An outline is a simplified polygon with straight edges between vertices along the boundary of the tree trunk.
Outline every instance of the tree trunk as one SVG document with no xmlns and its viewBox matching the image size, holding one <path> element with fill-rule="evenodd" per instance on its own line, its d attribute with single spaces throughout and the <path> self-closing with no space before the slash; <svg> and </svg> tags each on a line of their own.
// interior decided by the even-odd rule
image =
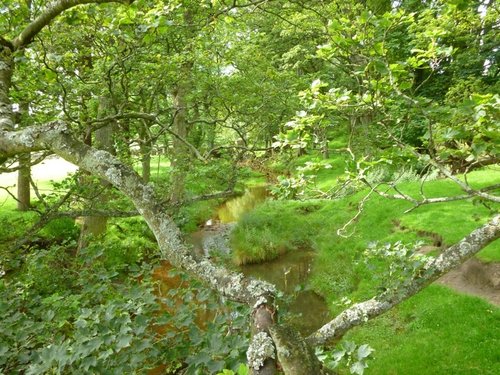
<svg viewBox="0 0 500 375">
<path fill-rule="evenodd" d="M 30 207 L 30 195 L 31 191 L 30 187 L 31 175 L 31 168 L 30 164 L 31 160 L 31 153 L 20 154 L 18 160 L 19 166 L 17 184 L 17 209 L 20 211 L 27 211 Z M 27 119 L 29 115 L 29 106 L 28 101 L 24 100 L 20 103 L 19 110 L 16 114 L 16 123 L 20 126 L 27 125 Z"/>
<path fill-rule="evenodd" d="M 151 173 L 151 161 L 152 143 L 147 131 L 147 124 L 144 122 L 139 128 L 140 146 L 139 144 L 140 149 L 142 172 L 142 176 L 144 183 L 148 183 L 150 181 Z"/>
<path fill-rule="evenodd" d="M 5 46 L 0 45 L 0 130 L 11 130 L 14 126 L 12 108 L 9 95 L 10 90 L 13 66 L 12 56 L 12 52 L 10 48 Z"/>
<path fill-rule="evenodd" d="M 145 183 L 147 183 L 150 181 L 151 173 L 151 147 L 146 146 L 142 146 L 140 147 L 146 149 L 144 150 L 143 150 L 141 159 L 142 171 L 142 177 Z"/>
<path fill-rule="evenodd" d="M 186 144 L 189 132 L 189 125 L 187 120 L 188 112 L 188 100 L 187 95 L 191 89 L 192 71 L 193 65 L 192 48 L 193 38 L 197 35 L 193 25 L 193 15 L 191 10 L 187 9 L 184 13 L 184 23 L 186 26 L 186 35 L 184 51 L 186 60 L 181 65 L 177 82 L 173 90 L 174 113 L 173 130 L 175 134 L 173 137 L 173 155 L 171 159 L 172 172 L 170 196 L 170 201 L 174 204 L 183 201 L 185 190 L 185 182 L 186 176 L 189 170 L 190 158 L 190 151 Z"/>
<path fill-rule="evenodd" d="M 83 218 L 83 224 L 80 233 L 80 235 L 77 252 L 88 245 L 88 237 L 91 236 L 98 237 L 106 232 L 108 217 L 102 216 L 87 216 Z M 113 143 L 113 136 L 114 124 L 110 122 L 94 132 L 94 147 L 110 152 L 111 154 L 115 154 L 115 151 Z M 101 186 L 97 187 L 104 191 L 94 199 L 91 203 L 92 206 L 102 207 L 106 205 L 109 199 L 109 198 L 106 192 L 107 188 L 111 186 L 109 182 L 102 179 L 100 180 Z M 108 114 L 110 106 L 108 98 L 100 98 L 99 109 L 99 113 L 100 117 L 104 117 Z"/>
<path fill-rule="evenodd" d="M 173 123 L 173 130 L 175 134 L 172 141 L 173 145 L 173 154 L 171 158 L 172 174 L 170 196 L 170 200 L 174 203 L 181 202 L 184 196 L 186 175 L 188 171 L 189 157 L 189 151 L 186 146 L 186 145 L 181 139 L 186 140 L 188 134 L 186 92 L 187 94 L 187 86 L 186 82 L 179 82 L 173 94 L 174 96 L 174 103 L 175 117 Z"/>
<path fill-rule="evenodd" d="M 20 155 L 18 159 L 19 166 L 17 184 L 17 209 L 20 211 L 27 211 L 30 207 L 30 187 L 31 171 L 30 164 L 31 158 L 30 153 L 26 153 Z"/>
<path fill-rule="evenodd" d="M 323 126 L 319 125 L 315 130 L 316 135 L 318 144 L 322 155 L 323 159 L 328 159 L 329 157 L 329 145 L 327 133 L 327 129 Z"/>
</svg>

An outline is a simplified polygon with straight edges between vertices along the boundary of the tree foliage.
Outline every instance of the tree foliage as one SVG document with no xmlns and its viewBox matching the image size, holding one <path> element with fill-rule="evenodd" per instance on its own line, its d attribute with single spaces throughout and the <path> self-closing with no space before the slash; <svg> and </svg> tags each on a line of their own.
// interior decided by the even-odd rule
<svg viewBox="0 0 500 375">
<path fill-rule="evenodd" d="M 409 201 L 416 207 L 426 204 L 473 198 L 498 203 L 498 185 L 477 189 L 467 182 L 468 171 L 498 162 L 498 9 L 493 2 L 449 1 L 326 1 L 56 0 L 4 1 L 0 7 L 0 171 L 16 171 L 15 159 L 26 153 L 56 154 L 88 172 L 87 177 L 78 176 L 60 186 L 64 193 L 50 197 L 40 194 L 32 210 L 39 218 L 28 233 L 32 236 L 53 219 L 64 217 L 115 217 L 139 214 L 154 235 L 154 247 L 147 237 L 128 246 L 118 223 L 113 237 L 95 238 L 76 247 L 75 228 L 71 226 L 60 243 L 34 247 L 21 240 L 8 247 L 12 262 L 0 265 L 0 311 L 5 318 L 0 324 L 0 366 L 3 371 L 15 373 L 69 372 L 133 372 L 167 364 L 166 371 L 247 373 L 242 354 L 249 345 L 248 368 L 255 374 L 275 374 L 278 360 L 289 375 L 306 368 L 327 373 L 345 357 L 352 373 L 362 373 L 372 348 L 349 344 L 333 354 L 314 353 L 311 347 L 330 344 L 352 328 L 387 311 L 500 237 L 498 215 L 435 258 L 419 258 L 400 243 L 370 250 L 393 260 L 382 294 L 349 307 L 306 340 L 277 320 L 276 288 L 268 283 L 244 277 L 209 259 L 199 259 L 184 240 L 178 224 L 184 224 L 191 204 L 234 193 L 243 164 L 259 169 L 264 158 L 297 156 L 318 152 L 328 159 L 334 142 L 343 142 L 347 172 L 324 198 L 344 196 L 368 187 L 370 191 L 347 226 L 356 220 L 370 194 Z M 408 165 L 420 178 L 437 173 L 453 181 L 464 193 L 458 196 L 428 197 L 405 194 L 397 187 Z M 190 278 L 189 288 L 172 289 L 167 300 L 156 294 L 146 264 L 163 258 Z M 304 198 L 312 176 L 331 164 L 310 162 L 291 175 L 280 178 L 273 192 L 288 199 Z M 168 165 L 151 183 L 151 156 L 167 159 Z M 203 310 L 212 311 L 214 317 L 202 328 L 196 324 L 196 314 Z M 155 255 L 126 250 L 135 246 L 150 249 L 159 248 Z M 247 342 L 245 312 L 249 317 L 253 337 Z M 161 332 L 164 325 L 175 327 L 174 331 Z M 168 305 L 161 314 L 157 301 Z M 143 175 L 136 173 L 140 162 Z"/>
</svg>

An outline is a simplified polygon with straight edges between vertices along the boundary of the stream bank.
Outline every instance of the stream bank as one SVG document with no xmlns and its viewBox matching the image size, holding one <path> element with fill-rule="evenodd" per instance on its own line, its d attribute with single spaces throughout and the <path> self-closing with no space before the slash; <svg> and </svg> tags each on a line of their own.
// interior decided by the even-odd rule
<svg viewBox="0 0 500 375">
<path fill-rule="evenodd" d="M 279 290 L 284 292 L 282 311 L 287 313 L 286 318 L 304 335 L 308 335 L 319 328 L 330 320 L 329 310 L 324 299 L 313 291 L 307 288 L 308 279 L 313 271 L 313 264 L 316 253 L 308 249 L 299 249 L 286 253 L 271 261 L 255 264 L 240 265 L 236 268 L 244 275 L 269 282 L 275 285 Z M 210 257 L 214 255 L 220 255 L 228 257 L 232 250 L 230 244 L 230 234 L 243 214 L 250 211 L 265 200 L 268 196 L 267 186 L 248 187 L 243 195 L 229 200 L 219 207 L 213 218 L 207 221 L 203 228 L 191 235 L 189 240 L 192 245 L 196 255 L 202 257 Z"/>
</svg>

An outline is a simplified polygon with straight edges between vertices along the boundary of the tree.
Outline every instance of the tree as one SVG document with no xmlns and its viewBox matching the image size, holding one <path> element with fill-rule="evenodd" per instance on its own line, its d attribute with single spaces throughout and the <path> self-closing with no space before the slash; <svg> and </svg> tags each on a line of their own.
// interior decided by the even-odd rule
<svg viewBox="0 0 500 375">
<path fill-rule="evenodd" d="M 254 374 L 274 374 L 278 360 L 286 374 L 328 373 L 313 353 L 312 346 L 327 344 L 340 337 L 351 328 L 379 315 L 416 293 L 438 277 L 464 261 L 500 236 L 500 216 L 495 217 L 435 258 L 428 261 L 412 273 L 406 281 L 393 290 L 386 291 L 367 301 L 353 305 L 308 338 L 303 339 L 290 327 L 284 327 L 277 321 L 274 300 L 277 291 L 273 285 L 244 277 L 206 259 L 198 260 L 194 258 L 169 213 L 171 209 L 159 196 L 152 184 L 148 184 L 125 162 L 111 153 L 80 141 L 82 133 L 67 118 L 56 113 L 45 113 L 45 122 L 31 115 L 32 124 L 24 128 L 16 129 L 12 109 L 12 78 L 16 76 L 17 57 L 22 50 L 38 43 L 37 37 L 67 11 L 85 4 L 117 3 L 121 6 L 130 5 L 129 0 L 57 0 L 40 9 L 28 24 L 13 19 L 13 28 L 1 39 L 0 68 L 0 158 L 2 162 L 20 154 L 44 150 L 52 152 L 111 184 L 130 200 L 154 233 L 162 256 L 175 266 L 230 300 L 250 306 L 253 337 L 248 353 L 249 364 Z M 359 42 L 347 42 L 347 37 L 333 38 L 344 32 L 354 32 L 353 27 L 345 31 L 340 24 L 330 25 L 333 41 L 350 44 L 341 48 L 339 59 L 354 67 L 355 72 L 362 70 L 362 76 L 350 80 L 348 76 L 341 77 L 357 88 L 345 98 L 335 91 L 328 93 L 332 109 L 352 120 L 351 125 L 367 127 L 390 107 L 392 103 L 378 104 L 385 94 L 394 89 L 397 103 L 414 102 L 402 90 L 402 86 L 393 81 L 400 66 L 387 66 L 387 53 L 383 45 L 384 40 L 376 40 L 386 34 L 376 27 L 381 26 L 384 31 L 398 23 L 391 14 L 376 18 L 354 5 L 353 10 L 358 17 L 356 21 L 362 24 L 370 42 L 367 57 Z M 243 7 L 258 6 L 265 1 L 236 2 L 226 5 L 224 1 L 207 4 L 215 16 Z M 455 178 L 439 160 L 430 159 L 435 167 L 462 186 L 468 195 L 492 198 L 490 194 L 472 189 Z M 153 122 L 158 121 L 156 114 L 117 113 L 116 117 L 125 119 L 138 118 Z M 186 106 L 181 100 L 185 93 L 177 86 L 175 105 L 181 110 Z M 184 78 L 190 69 L 189 59 L 180 63 L 185 69 L 178 78 Z M 312 90 L 312 96 L 324 95 L 317 83 Z M 184 9 L 184 3 L 178 3 L 183 15 L 189 19 L 189 11 Z M 352 47 L 357 52 L 352 56 L 345 56 L 345 52 Z M 109 12 L 118 12 L 118 6 L 105 8 Z M 181 133 L 178 137 L 188 143 L 187 134 Z M 177 124 L 175 131 L 179 132 L 185 124 Z M 329 47 L 323 47 L 322 53 L 329 52 Z M 391 117 L 389 127 L 397 122 Z M 382 90 L 378 89 L 380 81 L 384 84 Z M 178 85 L 188 85 L 183 79 Z M 92 4 L 92 12 L 99 12 Z M 406 22 L 409 17 L 399 15 Z M 403 83 L 406 74 L 401 73 Z M 56 98 L 63 94 L 55 93 Z"/>
</svg>

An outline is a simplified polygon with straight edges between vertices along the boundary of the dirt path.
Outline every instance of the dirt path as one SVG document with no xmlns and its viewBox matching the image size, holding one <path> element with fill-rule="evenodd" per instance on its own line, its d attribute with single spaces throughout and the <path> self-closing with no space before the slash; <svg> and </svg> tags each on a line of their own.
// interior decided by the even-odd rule
<svg viewBox="0 0 500 375">
<path fill-rule="evenodd" d="M 474 258 L 472 258 L 456 269 L 441 277 L 437 283 L 447 286 L 457 291 L 465 294 L 477 296 L 485 299 L 494 305 L 500 306 L 500 263 L 492 263 L 486 264 Z"/>
</svg>

